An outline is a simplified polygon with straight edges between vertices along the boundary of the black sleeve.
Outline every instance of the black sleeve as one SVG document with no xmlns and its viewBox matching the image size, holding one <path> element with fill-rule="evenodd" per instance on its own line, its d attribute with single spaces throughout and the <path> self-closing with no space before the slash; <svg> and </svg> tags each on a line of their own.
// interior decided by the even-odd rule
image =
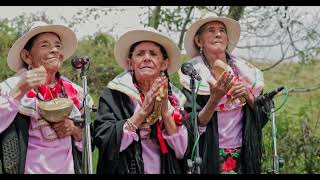
<svg viewBox="0 0 320 180">
<path fill-rule="evenodd" d="M 133 108 L 127 106 L 130 106 L 130 101 L 129 97 L 122 93 L 118 91 L 112 90 L 106 88 L 102 94 L 99 100 L 99 106 L 96 114 L 96 118 L 94 122 L 94 130 L 93 134 L 94 144 L 99 150 L 99 157 L 98 162 L 97 173 L 105 173 L 110 172 L 117 168 L 119 157 L 119 153 L 122 137 L 123 130 L 123 126 L 127 118 L 131 117 Z"/>
</svg>

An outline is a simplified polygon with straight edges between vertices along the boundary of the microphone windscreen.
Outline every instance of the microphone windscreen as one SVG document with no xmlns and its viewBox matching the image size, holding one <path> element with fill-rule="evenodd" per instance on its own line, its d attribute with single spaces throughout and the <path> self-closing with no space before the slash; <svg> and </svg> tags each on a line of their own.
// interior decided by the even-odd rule
<svg viewBox="0 0 320 180">
<path fill-rule="evenodd" d="M 181 67 L 181 72 L 186 75 L 191 75 L 192 71 L 193 71 L 193 67 L 191 63 L 184 63 Z"/>
</svg>

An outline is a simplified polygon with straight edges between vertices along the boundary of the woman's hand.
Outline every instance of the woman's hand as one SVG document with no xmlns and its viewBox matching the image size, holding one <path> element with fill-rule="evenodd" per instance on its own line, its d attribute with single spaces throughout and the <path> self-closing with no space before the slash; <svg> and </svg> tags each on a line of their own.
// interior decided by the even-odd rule
<svg viewBox="0 0 320 180">
<path fill-rule="evenodd" d="M 206 126 L 209 122 L 211 119 L 216 107 L 220 101 L 223 96 L 227 94 L 227 93 L 233 85 L 234 84 L 233 75 L 229 72 L 225 71 L 219 78 L 215 83 L 213 79 L 211 81 L 207 81 L 210 87 L 210 97 L 206 104 L 199 113 L 198 116 L 199 125 L 202 126 Z"/>
<path fill-rule="evenodd" d="M 246 102 L 252 107 L 252 106 L 254 102 L 254 96 L 249 92 L 248 88 L 244 85 L 243 81 L 239 80 L 240 81 L 236 81 L 233 86 L 230 90 L 233 99 L 240 98 L 238 99 L 243 98 L 245 98 Z"/>
<path fill-rule="evenodd" d="M 47 72 L 45 68 L 42 66 L 40 66 L 40 67 L 29 70 L 23 75 L 21 79 L 15 87 L 10 91 L 10 95 L 17 100 L 19 100 L 29 91 L 34 88 L 37 88 L 39 85 L 47 83 L 46 82 L 47 76 Z"/>
<path fill-rule="evenodd" d="M 142 104 L 140 109 L 143 115 L 144 113 L 146 119 L 153 111 L 156 99 L 156 97 L 160 95 L 160 91 L 159 93 L 160 87 L 167 87 L 167 85 L 168 81 L 167 81 L 166 77 L 158 77 L 154 82 L 150 89 L 145 96 L 144 101 Z M 164 88 L 165 96 L 168 88 Z M 165 97 L 166 99 L 169 97 Z"/>
<path fill-rule="evenodd" d="M 227 72 L 225 71 L 216 82 L 215 84 L 213 79 L 209 81 L 208 82 L 210 89 L 210 99 L 214 100 L 218 102 L 219 102 L 222 97 L 227 94 L 228 91 L 230 90 L 234 83 L 233 76 L 231 73 L 232 72 Z"/>
<path fill-rule="evenodd" d="M 51 123 L 51 126 L 55 131 L 58 137 L 59 138 L 63 138 L 72 135 L 75 139 L 77 141 L 81 141 L 82 139 L 82 129 L 79 128 L 75 126 L 72 120 L 67 118 L 67 119 L 64 120 L 56 123 Z"/>
<path fill-rule="evenodd" d="M 149 91 L 145 94 L 143 103 L 142 104 L 140 109 L 136 112 L 134 114 L 130 119 L 130 123 L 131 122 L 135 125 L 133 126 L 139 127 L 149 116 L 153 111 L 156 99 L 156 97 L 160 94 L 159 91 L 160 87 L 163 86 L 168 83 L 165 77 L 158 77 L 154 82 L 151 87 Z"/>
</svg>

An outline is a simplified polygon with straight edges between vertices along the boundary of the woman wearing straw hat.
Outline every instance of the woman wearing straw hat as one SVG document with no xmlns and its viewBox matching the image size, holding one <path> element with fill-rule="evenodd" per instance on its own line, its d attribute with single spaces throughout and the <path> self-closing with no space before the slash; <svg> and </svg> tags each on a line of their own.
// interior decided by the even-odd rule
<svg viewBox="0 0 320 180">
<path fill-rule="evenodd" d="M 74 53 L 77 46 L 77 38 L 72 30 L 62 25 L 50 25 L 39 21 L 35 21 L 29 31 L 22 36 L 14 43 L 9 52 L 7 62 L 10 68 L 17 73 L 13 77 L 9 78 L 0 84 L 0 107 L 1 159 L 2 173 L 24 173 L 28 174 L 51 173 L 80 173 L 80 167 L 81 159 L 80 154 L 82 150 L 82 129 L 74 124 L 73 119 L 81 117 L 80 109 L 83 96 L 82 92 L 82 88 L 71 82 L 64 77 L 60 75 L 59 70 L 63 62 L 67 59 Z M 54 123 L 50 123 L 39 114 L 39 102 L 54 99 L 60 97 L 66 97 L 72 100 L 73 104 L 71 116 L 59 122 Z"/>
<path fill-rule="evenodd" d="M 262 72 L 249 63 L 242 60 L 231 54 L 232 50 L 235 48 L 240 36 L 240 26 L 238 22 L 229 18 L 213 16 L 210 15 L 194 22 L 189 28 L 184 39 L 184 45 L 187 55 L 191 58 L 189 61 L 194 67 L 202 78 L 202 82 L 196 83 L 199 87 L 196 103 L 196 107 L 198 114 L 198 118 L 200 137 L 200 155 L 203 161 L 201 168 L 202 173 L 260 173 L 261 145 L 261 129 L 264 122 L 257 122 L 255 117 L 254 110 L 255 106 L 254 102 L 255 98 L 260 94 L 264 85 Z M 190 89 L 190 78 L 179 71 L 180 82 L 183 86 L 183 91 L 188 99 L 185 108 L 187 112 L 192 112 L 192 99 Z"/>
<path fill-rule="evenodd" d="M 186 99 L 182 93 L 174 86 L 170 83 L 168 74 L 176 72 L 181 64 L 180 57 L 180 52 L 175 43 L 166 36 L 152 28 L 143 28 L 129 31 L 122 35 L 115 45 L 114 54 L 118 63 L 125 71 L 108 83 L 107 87 L 102 94 L 99 101 L 99 105 L 94 124 L 94 142 L 99 150 L 99 156 L 97 168 L 97 173 L 102 174 L 106 173 L 111 174 L 178 174 L 183 172 L 183 167 L 181 167 L 188 145 L 188 133 L 183 121 L 183 105 Z M 161 96 L 161 89 L 164 95 L 162 101 L 157 102 L 157 98 Z M 150 123 L 147 119 L 151 117 L 155 118 Z"/>
</svg>

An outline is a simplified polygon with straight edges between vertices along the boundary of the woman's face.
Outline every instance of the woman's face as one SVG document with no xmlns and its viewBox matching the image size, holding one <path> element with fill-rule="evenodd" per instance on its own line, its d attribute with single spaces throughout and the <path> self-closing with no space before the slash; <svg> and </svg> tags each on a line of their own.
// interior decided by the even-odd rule
<svg viewBox="0 0 320 180">
<path fill-rule="evenodd" d="M 154 79 L 158 77 L 159 77 L 161 71 L 163 71 L 167 69 L 168 65 L 168 59 L 164 59 L 164 57 L 158 45 L 152 42 L 140 42 L 134 49 L 132 53 L 132 57 L 128 61 L 129 68 L 135 72 L 135 74 L 136 78 L 141 80 L 148 79 Z"/>
<path fill-rule="evenodd" d="M 26 63 L 30 64 L 33 68 L 40 67 L 38 66 L 42 65 L 45 67 L 48 72 L 57 72 L 61 66 L 63 62 L 64 57 L 63 46 L 61 41 L 59 37 L 54 33 L 40 33 L 35 39 L 32 45 L 32 46 L 31 50 L 27 53 Z"/>
<path fill-rule="evenodd" d="M 205 24 L 201 27 L 200 34 L 195 37 L 195 41 L 198 46 L 202 48 L 205 53 L 211 53 L 216 54 L 225 52 L 228 44 L 228 39 L 226 29 L 224 24 L 218 21 L 213 21 Z"/>
</svg>

